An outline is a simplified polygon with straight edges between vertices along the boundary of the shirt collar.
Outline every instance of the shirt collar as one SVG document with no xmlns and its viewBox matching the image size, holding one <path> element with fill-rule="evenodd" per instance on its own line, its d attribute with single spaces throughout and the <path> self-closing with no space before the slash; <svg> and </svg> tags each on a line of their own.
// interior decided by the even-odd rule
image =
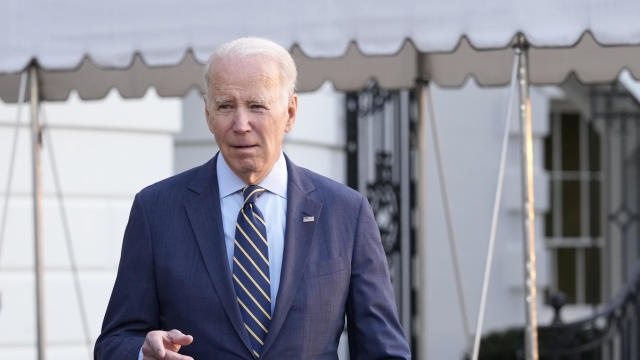
<svg viewBox="0 0 640 360">
<path fill-rule="evenodd" d="M 285 158 L 282 152 L 271 170 L 258 185 L 272 193 L 286 199 L 288 175 Z M 217 159 L 216 167 L 217 171 L 218 184 L 220 199 L 224 198 L 242 189 L 246 184 L 232 171 L 222 155 L 219 152 Z"/>
</svg>

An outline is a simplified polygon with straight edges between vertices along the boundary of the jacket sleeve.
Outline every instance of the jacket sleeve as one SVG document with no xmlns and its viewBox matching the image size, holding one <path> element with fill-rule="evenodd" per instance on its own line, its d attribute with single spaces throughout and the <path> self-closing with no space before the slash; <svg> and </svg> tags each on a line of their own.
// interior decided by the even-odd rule
<svg viewBox="0 0 640 360">
<path fill-rule="evenodd" d="M 396 307 L 385 255 L 382 247 L 379 230 L 375 222 L 372 210 L 366 199 L 362 196 L 354 243 L 352 251 L 350 288 L 346 306 L 347 324 L 349 339 L 350 359 L 355 360 L 401 359 L 411 359 L 409 348 L 397 315 Z"/>
<path fill-rule="evenodd" d="M 158 328 L 159 319 L 153 258 L 153 251 L 148 221 L 146 217 L 140 194 L 138 194 L 134 200 L 125 233 L 117 276 L 104 319 L 101 333 L 96 342 L 94 350 L 94 360 L 133 360 L 137 358 L 147 332 Z"/>
</svg>

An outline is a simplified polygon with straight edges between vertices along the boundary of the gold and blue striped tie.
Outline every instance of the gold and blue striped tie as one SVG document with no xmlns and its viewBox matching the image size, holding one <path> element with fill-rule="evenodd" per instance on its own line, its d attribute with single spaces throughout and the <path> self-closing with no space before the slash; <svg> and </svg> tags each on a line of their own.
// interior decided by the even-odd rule
<svg viewBox="0 0 640 360">
<path fill-rule="evenodd" d="M 234 245 L 233 266 L 232 276 L 237 300 L 245 327 L 250 339 L 253 353 L 256 357 L 260 356 L 263 345 L 271 323 L 271 315 L 270 280 L 268 246 L 264 217 L 255 204 L 256 200 L 266 189 L 253 185 L 243 187 L 244 202 L 237 219 Z"/>
</svg>

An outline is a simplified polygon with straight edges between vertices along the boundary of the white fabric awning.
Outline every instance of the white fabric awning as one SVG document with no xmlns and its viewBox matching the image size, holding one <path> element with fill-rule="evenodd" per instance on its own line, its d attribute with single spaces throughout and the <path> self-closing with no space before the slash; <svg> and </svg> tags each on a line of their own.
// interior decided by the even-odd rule
<svg viewBox="0 0 640 360">
<path fill-rule="evenodd" d="M 532 83 L 544 84 L 561 82 L 573 73 L 583 82 L 611 81 L 625 67 L 638 79 L 640 72 L 640 2 L 636 0 L 552 0 L 524 1 L 502 0 L 481 1 L 467 0 L 362 0 L 358 1 L 332 0 L 307 2 L 284 0 L 213 1 L 201 0 L 113 0 L 100 2 L 67 0 L 6 0 L 0 6 L 0 95 L 5 101 L 16 101 L 19 73 L 35 60 L 41 69 L 42 95 L 44 100 L 63 100 L 75 89 L 83 99 L 102 98 L 112 88 L 117 88 L 123 97 L 140 97 L 153 85 L 161 96 L 180 96 L 190 88 L 200 86 L 202 65 L 215 47 L 228 40 L 249 35 L 267 37 L 291 49 L 299 66 L 301 91 L 316 89 L 325 80 L 331 80 L 336 88 L 344 90 L 361 88 L 369 78 L 376 78 L 383 87 L 397 88 L 414 86 L 416 78 L 432 80 L 441 85 L 457 86 L 473 75 L 481 85 L 499 85 L 508 83 L 513 55 L 511 45 L 516 34 L 522 32 L 530 44 L 530 70 Z"/>
</svg>

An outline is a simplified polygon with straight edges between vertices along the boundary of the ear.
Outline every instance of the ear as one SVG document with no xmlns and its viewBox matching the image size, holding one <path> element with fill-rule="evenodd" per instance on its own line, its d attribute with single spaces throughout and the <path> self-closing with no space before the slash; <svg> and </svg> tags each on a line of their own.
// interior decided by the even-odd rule
<svg viewBox="0 0 640 360">
<path fill-rule="evenodd" d="M 203 96 L 205 113 L 205 117 L 206 119 L 207 125 L 211 133 L 214 134 L 213 125 L 213 120 L 211 114 L 210 114 L 208 105 L 206 97 L 207 96 Z"/>
<path fill-rule="evenodd" d="M 288 103 L 287 116 L 287 120 L 285 126 L 285 132 L 289 133 L 293 127 L 295 123 L 297 111 L 298 103 L 298 98 L 297 94 L 293 94 L 290 98 Z"/>
</svg>

